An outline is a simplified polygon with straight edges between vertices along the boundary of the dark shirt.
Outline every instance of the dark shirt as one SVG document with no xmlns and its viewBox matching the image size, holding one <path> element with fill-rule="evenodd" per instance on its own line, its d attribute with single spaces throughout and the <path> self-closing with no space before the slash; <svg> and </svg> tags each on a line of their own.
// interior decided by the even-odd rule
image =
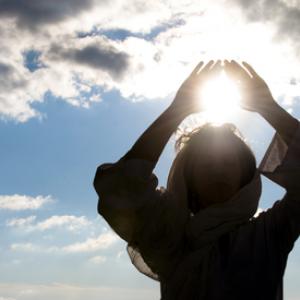
<svg viewBox="0 0 300 300">
<path fill-rule="evenodd" d="M 99 197 L 98 211 L 105 219 L 119 236 L 128 242 L 134 263 L 142 273 L 161 281 L 161 300 L 193 300 L 208 299 L 213 300 L 256 299 L 283 300 L 283 278 L 288 256 L 300 232 L 300 126 L 288 148 L 277 132 L 259 167 L 259 172 L 286 189 L 286 193 L 283 199 L 275 202 L 271 208 L 220 236 L 216 241 L 210 244 L 205 249 L 189 244 L 186 238 L 178 212 L 174 216 L 173 211 L 166 200 L 169 196 L 167 190 L 157 187 L 158 183 L 157 177 L 152 173 L 153 163 L 137 159 L 132 159 L 115 163 L 103 164 L 97 169 L 94 185 Z M 247 197 L 247 193 L 243 192 L 240 197 Z"/>
</svg>

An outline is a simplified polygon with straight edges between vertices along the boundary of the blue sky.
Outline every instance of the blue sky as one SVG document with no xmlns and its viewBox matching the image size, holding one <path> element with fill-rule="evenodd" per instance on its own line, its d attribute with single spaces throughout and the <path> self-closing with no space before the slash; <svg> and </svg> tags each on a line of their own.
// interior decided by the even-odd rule
<svg viewBox="0 0 300 300">
<path fill-rule="evenodd" d="M 104 162 L 114 162 L 126 153 L 138 137 L 169 104 L 180 83 L 199 59 L 222 58 L 234 58 L 248 60 L 268 82 L 278 102 L 299 119 L 300 115 L 299 98 L 299 46 L 293 38 L 298 33 L 285 21 L 300 11 L 296 4 L 288 1 L 275 1 L 270 8 L 266 0 L 261 2 L 261 14 L 255 18 L 252 5 L 246 7 L 243 1 L 225 1 L 215 6 L 205 1 L 201 5 L 184 1 L 172 2 L 114 1 L 110 5 L 106 2 L 85 1 L 85 5 L 78 1 L 64 0 L 59 3 L 49 2 L 43 6 L 30 0 L 23 8 L 18 1 L 0 0 L 0 38 L 6 42 L 0 51 L 0 134 L 1 138 L 0 157 L 0 248 L 2 254 L 0 260 L 0 300 L 71 299 L 159 299 L 159 285 L 138 273 L 131 264 L 125 250 L 125 243 L 118 238 L 96 211 L 97 199 L 92 183 L 97 166 Z M 258 115 L 240 111 L 230 120 L 239 127 L 260 161 L 274 132 Z M 298 279 L 300 275 L 300 248 L 297 242 L 288 262 L 285 278 L 285 299 L 298 299 L 300 294 Z M 173 136 L 165 149 L 155 169 L 160 185 L 165 186 L 170 165 L 175 156 Z M 266 209 L 284 194 L 284 190 L 264 178 L 260 207 Z M 271 21 L 267 13 L 268 8 L 273 10 L 274 17 Z M 286 31 L 290 34 L 284 39 L 277 38 Z"/>
</svg>

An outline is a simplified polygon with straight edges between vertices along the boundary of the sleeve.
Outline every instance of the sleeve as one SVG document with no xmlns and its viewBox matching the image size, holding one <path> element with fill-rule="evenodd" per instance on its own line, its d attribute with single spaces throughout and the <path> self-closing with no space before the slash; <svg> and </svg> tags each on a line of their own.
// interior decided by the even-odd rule
<svg viewBox="0 0 300 300">
<path fill-rule="evenodd" d="M 98 211 L 104 218 L 116 233 L 123 239 L 129 243 L 127 249 L 133 263 L 139 271 L 149 276 L 150 273 L 161 274 L 166 274 L 170 269 L 179 255 L 179 245 L 185 229 L 179 225 L 178 212 L 175 212 L 172 202 L 172 198 L 164 188 L 158 188 L 158 180 L 155 174 L 152 173 L 154 167 L 154 163 L 140 159 L 126 159 L 113 163 L 103 164 L 98 167 L 94 181 L 94 186 L 99 197 L 98 206 Z M 149 266 L 151 272 L 146 270 Z"/>
<path fill-rule="evenodd" d="M 135 239 L 141 226 L 142 211 L 145 218 L 145 207 L 155 206 L 155 203 L 161 195 L 157 189 L 158 181 L 157 177 L 152 173 L 153 163 L 144 160 L 136 159 L 129 160 L 120 160 L 115 163 L 107 163 L 100 165 L 97 169 L 94 181 L 94 187 L 99 197 L 98 206 L 98 211 L 117 234 L 126 241 L 130 242 Z"/>
<path fill-rule="evenodd" d="M 300 232 L 300 123 L 298 123 L 298 127 L 290 144 L 291 145 L 287 145 L 277 132 L 276 133 L 259 167 L 262 174 L 285 189 L 286 193 L 283 199 L 279 201 L 276 201 L 272 208 L 268 210 L 265 216 L 270 228 L 272 234 L 277 240 L 279 245 L 284 248 L 287 252 L 291 251 L 295 242 L 299 236 Z"/>
</svg>

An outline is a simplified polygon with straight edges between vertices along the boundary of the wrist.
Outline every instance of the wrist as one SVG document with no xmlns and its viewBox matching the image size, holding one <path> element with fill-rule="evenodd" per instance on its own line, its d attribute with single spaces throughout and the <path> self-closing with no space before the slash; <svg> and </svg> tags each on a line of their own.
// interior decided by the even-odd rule
<svg viewBox="0 0 300 300">
<path fill-rule="evenodd" d="M 174 119 L 180 121 L 180 122 L 184 120 L 189 114 L 187 111 L 182 109 L 182 107 L 178 107 L 173 102 L 166 110 L 166 114 L 172 119 Z"/>
<path fill-rule="evenodd" d="M 268 103 L 268 104 L 262 107 L 258 110 L 258 112 L 262 117 L 266 119 L 267 118 L 271 115 L 280 114 L 282 111 L 283 109 L 273 98 L 266 102 Z"/>
<path fill-rule="evenodd" d="M 268 109 L 261 114 L 263 117 L 280 135 L 283 138 L 287 145 L 289 145 L 299 125 L 299 121 L 296 119 L 283 108 L 278 104 L 276 102 L 276 106 L 273 106 Z"/>
</svg>

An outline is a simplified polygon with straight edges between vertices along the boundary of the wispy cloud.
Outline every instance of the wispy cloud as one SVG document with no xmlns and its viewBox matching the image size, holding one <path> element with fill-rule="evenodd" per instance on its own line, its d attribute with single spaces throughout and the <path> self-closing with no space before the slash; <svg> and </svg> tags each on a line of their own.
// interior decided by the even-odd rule
<svg viewBox="0 0 300 300">
<path fill-rule="evenodd" d="M 69 18 L 77 16 L 82 12 L 90 10 L 96 2 L 92 0 L 81 1 L 79 0 L 61 0 L 57 2 L 51 2 L 29 1 L 23 2 L 19 0 L 1 0 L 0 3 L 1 10 L 0 11 L 0 15 L 3 17 L 12 17 L 16 18 L 16 22 L 19 27 L 24 27 L 30 30 L 38 30 L 41 26 L 60 22 Z"/>
<path fill-rule="evenodd" d="M 105 263 L 107 260 L 108 259 L 104 256 L 95 256 L 91 258 L 90 257 L 89 262 L 90 262 L 97 265 Z"/>
<path fill-rule="evenodd" d="M 62 247 L 56 246 L 44 246 L 36 244 L 30 243 L 15 243 L 11 244 L 10 249 L 13 251 L 32 252 L 50 254 L 56 253 L 60 254 L 73 253 L 87 253 L 110 248 L 110 247 L 116 243 L 119 239 L 115 233 L 111 232 L 106 232 L 101 234 L 95 238 L 89 238 L 82 242 L 78 242 L 67 245 Z"/>
<path fill-rule="evenodd" d="M 30 217 L 22 218 L 14 218 L 6 221 L 6 226 L 11 227 L 22 227 L 22 228 L 26 227 L 26 228 L 34 222 L 36 218 L 36 216 L 28 216 Z"/>
<path fill-rule="evenodd" d="M 34 117 L 42 117 L 40 113 L 34 106 L 34 102 L 43 102 L 48 93 L 73 105 L 87 108 L 104 97 L 106 91 L 117 89 L 123 97 L 133 101 L 167 97 L 173 94 L 178 86 L 199 59 L 220 58 L 236 58 L 250 61 L 267 80 L 274 89 L 275 96 L 294 97 L 290 83 L 293 78 L 293 90 L 299 90 L 300 80 L 298 73 L 299 65 L 300 45 L 297 41 L 299 36 L 300 10 L 299 3 L 295 1 L 260 1 L 259 5 L 241 0 L 231 0 L 215 3 L 207 1 L 193 2 L 184 0 L 176 1 L 118 1 L 100 1 L 88 0 L 83 3 L 77 0 L 65 0 L 53 3 L 41 4 L 37 2 L 22 3 L 18 0 L 0 0 L 0 7 L 0 37 L 4 42 L 0 51 L 0 116 L 20 122 L 24 122 Z M 276 61 L 276 72 L 274 72 L 274 61 Z M 125 37 L 117 38 L 122 32 Z"/>
<path fill-rule="evenodd" d="M 16 299 L 21 300 L 41 300 L 39 299 L 50 300 L 56 299 L 59 300 L 66 299 L 70 300 L 87 299 L 92 300 L 105 299 L 116 300 L 120 299 L 120 295 L 123 300 L 137 300 L 141 299 L 148 300 L 155 299 L 159 297 L 158 289 L 142 288 L 122 288 L 115 286 L 100 286 L 102 285 L 93 286 L 75 285 L 60 283 L 46 284 L 42 285 L 36 284 L 16 284 L 12 283 L 10 284 L 0 283 L 0 295 L 6 300 L 12 300 Z"/>
<path fill-rule="evenodd" d="M 100 235 L 99 237 L 95 238 L 88 238 L 86 241 L 72 244 L 64 247 L 62 248 L 62 252 L 71 253 L 92 252 L 103 249 L 107 249 L 108 248 L 118 241 L 118 238 L 116 234 L 111 232 L 107 232 Z"/>
<path fill-rule="evenodd" d="M 28 210 L 36 210 L 41 208 L 45 205 L 54 201 L 54 200 L 51 195 L 47 196 L 38 196 L 34 197 L 26 195 L 21 195 L 15 194 L 13 195 L 0 195 L 0 210 L 11 210 L 15 211 Z"/>
<path fill-rule="evenodd" d="M 9 227 L 15 227 L 22 228 L 22 230 L 31 231 L 43 231 L 51 229 L 60 228 L 64 228 L 70 231 L 77 231 L 91 224 L 91 222 L 84 216 L 79 217 L 71 215 L 54 215 L 42 221 L 34 223 L 36 216 L 31 216 L 24 218 L 14 218 L 7 221 L 6 224 Z"/>
<path fill-rule="evenodd" d="M 16 251 L 33 252 L 38 252 L 42 251 L 42 248 L 38 246 L 31 243 L 15 243 L 10 246 L 10 248 L 11 250 Z M 47 250 L 48 253 L 49 249 L 49 247 Z"/>
</svg>

